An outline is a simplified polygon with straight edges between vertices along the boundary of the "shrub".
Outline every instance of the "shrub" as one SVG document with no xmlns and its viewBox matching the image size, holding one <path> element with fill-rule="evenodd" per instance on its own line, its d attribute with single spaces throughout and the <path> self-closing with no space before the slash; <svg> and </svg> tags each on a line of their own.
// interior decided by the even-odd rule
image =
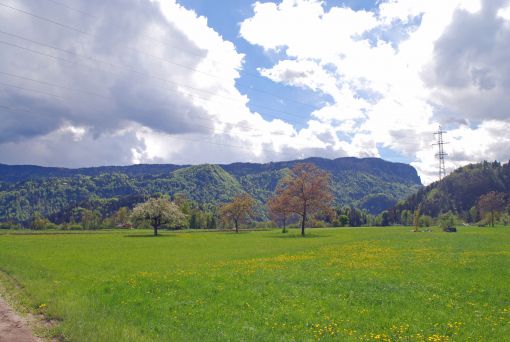
<svg viewBox="0 0 510 342">
<path fill-rule="evenodd" d="M 447 228 L 451 228 L 455 227 L 457 223 L 457 219 L 455 215 L 451 212 L 447 212 L 449 213 L 444 214 L 439 217 L 439 226 L 443 229 Z"/>
<path fill-rule="evenodd" d="M 421 215 L 419 219 L 419 223 L 420 227 L 430 227 L 432 224 L 432 217 L 425 215 Z"/>
<path fill-rule="evenodd" d="M 12 222 L 0 222 L 0 229 L 22 229 L 22 226 L 20 224 Z"/>
<path fill-rule="evenodd" d="M 84 229 L 81 224 L 75 223 L 70 223 L 63 226 L 64 230 L 69 230 L 73 231 L 78 230 L 82 230 Z"/>
</svg>

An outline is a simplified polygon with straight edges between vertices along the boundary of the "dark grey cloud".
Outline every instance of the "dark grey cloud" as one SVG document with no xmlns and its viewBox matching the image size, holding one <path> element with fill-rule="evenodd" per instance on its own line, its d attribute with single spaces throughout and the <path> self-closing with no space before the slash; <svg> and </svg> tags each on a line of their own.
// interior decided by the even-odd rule
<svg viewBox="0 0 510 342">
<path fill-rule="evenodd" d="M 39 99 L 35 99 L 29 96 L 23 94 L 19 94 L 12 90 L 8 89 L 0 92 L 0 98 L 4 98 L 0 106 L 0 144 L 11 141 L 17 141 L 35 136 L 52 132 L 62 124 L 62 119 L 65 109 L 55 104 Z"/>
<path fill-rule="evenodd" d="M 447 154 L 447 157 L 449 161 L 456 162 L 460 162 L 471 161 L 473 158 L 473 156 L 469 153 L 465 151 L 461 150 L 456 150 L 458 151 L 451 152 Z"/>
<path fill-rule="evenodd" d="M 510 120 L 510 99 L 508 95 L 510 91 L 510 22 L 498 16 L 498 11 L 510 4 L 509 0 L 483 0 L 481 11 L 473 13 L 463 10 L 456 10 L 452 22 L 435 44 L 434 61 L 424 72 L 423 76 L 427 84 L 434 89 L 434 100 L 447 107 L 458 115 L 473 121 L 487 119 Z M 446 118 L 443 111 L 438 119 L 449 121 L 451 117 Z"/>
<path fill-rule="evenodd" d="M 0 144 L 0 154 L 3 163 L 12 164 L 33 164 L 47 166 L 63 166 L 80 167 L 110 165 L 121 165 L 132 164 L 132 148 L 142 154 L 145 146 L 143 140 L 139 139 L 135 133 L 131 131 L 120 135 L 110 135 L 104 134 L 99 137 L 95 137 L 87 132 L 81 137 L 64 128 L 54 132 L 50 135 L 35 137 L 29 140 L 22 140 L 15 142 L 9 142 Z"/>
<path fill-rule="evenodd" d="M 46 135 L 59 129 L 63 123 L 75 126 L 85 126 L 94 137 L 112 133 L 132 123 L 136 123 L 164 133 L 185 133 L 206 131 L 211 125 L 209 114 L 200 107 L 195 106 L 190 99 L 178 91 L 178 87 L 192 84 L 192 71 L 205 56 L 205 51 L 201 50 L 163 16 L 158 4 L 145 0 L 90 0 L 73 2 L 72 7 L 82 12 L 73 11 L 56 5 L 52 1 L 29 0 L 22 1 L 10 0 L 6 4 L 62 24 L 56 25 L 4 7 L 0 9 L 0 49 L 0 72 L 6 72 L 19 77 L 8 76 L 0 73 L 0 123 L 0 143 L 14 142 Z M 189 124 L 194 120 L 201 121 L 200 126 Z M 199 94 L 207 98 L 208 94 Z"/>
</svg>

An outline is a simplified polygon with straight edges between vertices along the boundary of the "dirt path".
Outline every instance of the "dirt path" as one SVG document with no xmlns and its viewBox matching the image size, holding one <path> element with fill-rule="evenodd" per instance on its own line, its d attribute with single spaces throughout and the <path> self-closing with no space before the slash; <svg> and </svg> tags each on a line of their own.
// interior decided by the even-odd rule
<svg viewBox="0 0 510 342">
<path fill-rule="evenodd" d="M 20 316 L 16 314 L 8 304 L 0 297 L 0 342 L 38 342 L 42 341 L 34 336 L 32 332 L 28 326 L 27 320 Z"/>
</svg>

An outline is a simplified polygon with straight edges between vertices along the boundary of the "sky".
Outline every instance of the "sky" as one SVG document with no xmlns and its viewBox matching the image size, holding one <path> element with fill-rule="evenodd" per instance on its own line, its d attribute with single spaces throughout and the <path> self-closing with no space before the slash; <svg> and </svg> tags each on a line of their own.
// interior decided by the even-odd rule
<svg viewBox="0 0 510 342">
<path fill-rule="evenodd" d="M 446 172 L 466 164 L 486 160 L 510 160 L 510 0 L 342 0 L 329 1 L 307 0 L 257 1 L 243 0 L 0 0 L 0 163 L 71 167 L 149 163 L 185 164 L 277 161 L 311 157 L 379 157 L 390 161 L 409 163 L 416 168 L 424 184 L 437 180 L 438 168 L 434 133 L 441 125 L 445 131 Z"/>
</svg>

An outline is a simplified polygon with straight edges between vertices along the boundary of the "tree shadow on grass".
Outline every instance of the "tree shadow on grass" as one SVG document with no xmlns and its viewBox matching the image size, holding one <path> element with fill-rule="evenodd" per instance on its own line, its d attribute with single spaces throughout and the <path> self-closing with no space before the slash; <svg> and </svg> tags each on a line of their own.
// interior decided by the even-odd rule
<svg viewBox="0 0 510 342">
<path fill-rule="evenodd" d="M 289 234 L 281 233 L 280 235 L 270 236 L 267 237 L 270 238 L 289 239 L 301 239 L 320 238 L 325 238 L 331 236 L 329 235 L 323 235 L 311 234 L 307 234 L 304 236 L 303 236 L 299 234 Z"/>
<path fill-rule="evenodd" d="M 237 232 L 233 231 L 222 231 L 220 232 L 226 234 L 239 235 L 248 234 L 252 232 L 252 231 L 247 230 L 245 231 L 241 231 Z"/>
<path fill-rule="evenodd" d="M 124 237 L 133 238 L 160 238 L 171 237 L 175 237 L 175 234 L 163 234 L 165 235 L 160 234 L 156 236 L 153 235 L 155 234 L 132 234 L 128 235 L 124 235 Z"/>
</svg>

